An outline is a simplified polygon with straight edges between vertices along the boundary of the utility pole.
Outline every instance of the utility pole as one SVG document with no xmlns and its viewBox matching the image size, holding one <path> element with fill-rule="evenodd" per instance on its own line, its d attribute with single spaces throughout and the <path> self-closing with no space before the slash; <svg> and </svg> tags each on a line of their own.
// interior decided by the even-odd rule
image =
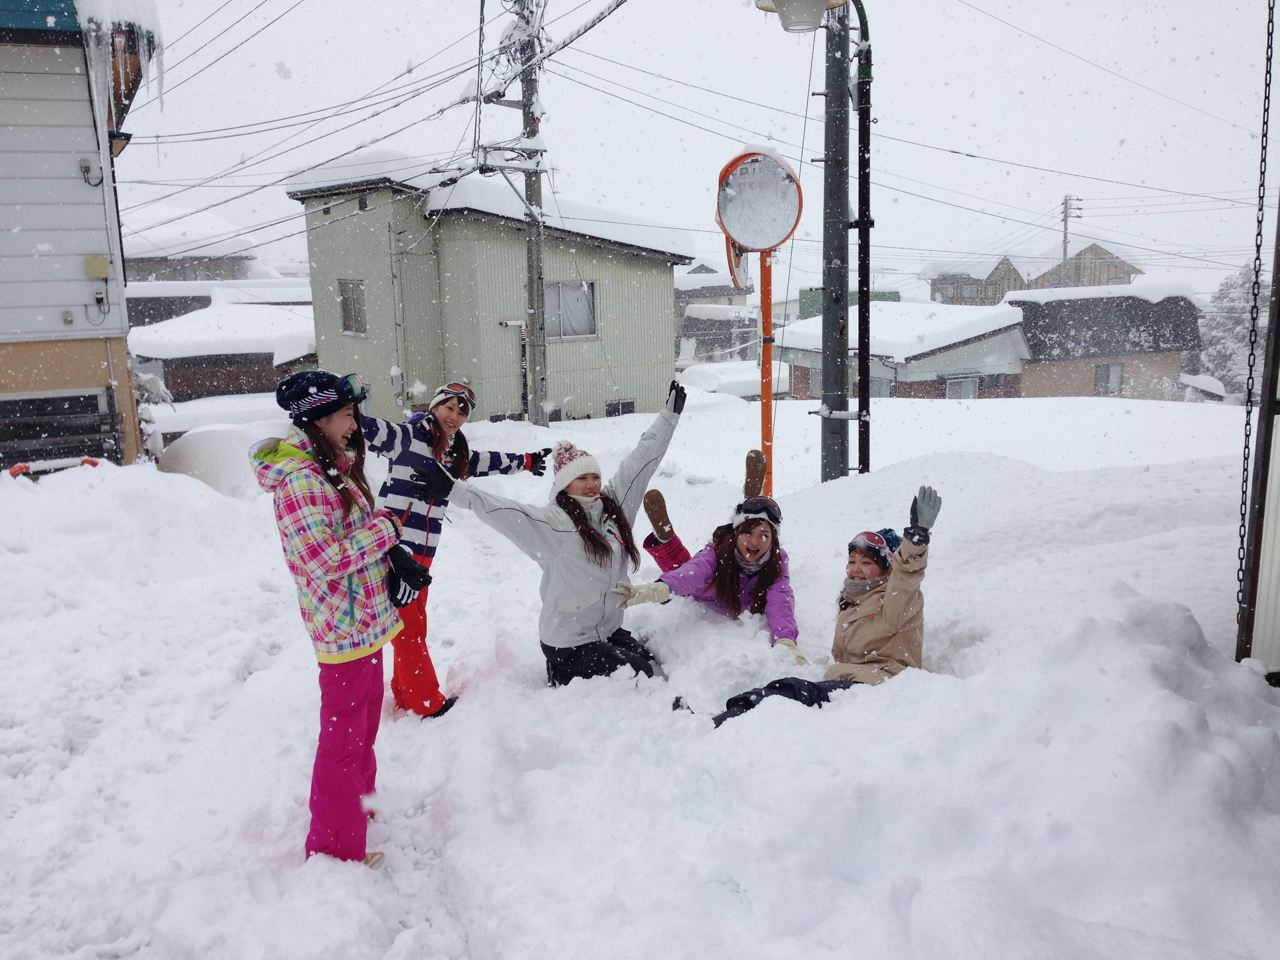
<svg viewBox="0 0 1280 960">
<path fill-rule="evenodd" d="M 544 232 L 541 169 L 541 153 L 536 153 L 537 168 L 525 172 L 527 291 L 526 335 L 529 373 L 528 419 L 535 425 L 546 426 L 548 422 L 546 328 L 544 272 Z M 543 0 L 514 0 L 514 13 L 521 25 L 522 37 L 518 49 L 520 63 L 527 67 L 537 57 L 544 5 Z M 524 69 L 521 75 L 522 136 L 527 141 L 533 141 L 539 135 L 541 108 L 538 98 L 538 67 Z"/>
<path fill-rule="evenodd" d="M 848 363 L 849 133 L 849 19 L 846 5 L 829 11 L 827 23 L 824 158 L 824 187 L 822 344 L 822 403 L 825 414 L 821 419 L 821 480 L 825 483 L 848 475 Z"/>
<path fill-rule="evenodd" d="M 1065 195 L 1061 205 L 1062 209 L 1063 236 L 1062 241 L 1062 261 L 1060 269 L 1060 286 L 1068 286 L 1069 237 L 1068 224 L 1070 218 L 1081 218 L 1080 208 L 1074 205 L 1081 202 L 1081 198 Z"/>
<path fill-rule="evenodd" d="M 870 357 L 871 349 L 870 328 L 871 306 L 870 249 L 870 229 L 875 225 L 870 213 L 870 143 L 872 66 L 870 41 L 867 20 L 861 0 L 855 0 L 855 7 L 859 16 L 858 75 L 856 90 L 856 104 L 858 116 L 858 217 L 854 224 L 858 232 L 858 375 L 859 379 L 858 402 L 859 406 L 858 427 L 859 449 L 858 473 L 870 472 Z"/>
</svg>

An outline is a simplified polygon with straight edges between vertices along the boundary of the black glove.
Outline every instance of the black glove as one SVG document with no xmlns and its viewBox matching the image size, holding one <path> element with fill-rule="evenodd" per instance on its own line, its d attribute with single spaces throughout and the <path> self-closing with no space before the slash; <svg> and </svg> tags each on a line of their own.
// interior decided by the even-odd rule
<svg viewBox="0 0 1280 960">
<path fill-rule="evenodd" d="M 419 497 L 426 500 L 443 500 L 448 498 L 455 481 L 438 461 L 431 460 L 422 473 L 415 473 L 411 475 L 411 480 Z"/>
<path fill-rule="evenodd" d="M 405 546 L 398 544 L 386 553 L 390 568 L 387 579 L 387 587 L 393 607 L 400 608 L 408 605 L 416 599 L 421 590 L 426 588 L 431 582 L 430 573 L 416 561 Z"/>
<path fill-rule="evenodd" d="M 529 472 L 536 476 L 543 476 L 546 471 L 546 459 L 552 452 L 552 448 L 545 448 L 539 451 L 527 453 L 530 462 Z"/>
<path fill-rule="evenodd" d="M 684 387 L 677 381 L 673 380 L 670 385 L 667 399 L 665 405 L 665 409 L 678 415 L 682 413 L 686 399 L 686 392 Z"/>
</svg>

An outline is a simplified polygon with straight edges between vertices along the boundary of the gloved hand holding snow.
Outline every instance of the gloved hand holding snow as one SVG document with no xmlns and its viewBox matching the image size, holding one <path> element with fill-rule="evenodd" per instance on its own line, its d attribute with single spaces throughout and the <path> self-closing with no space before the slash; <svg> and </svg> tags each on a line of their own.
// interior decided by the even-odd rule
<svg viewBox="0 0 1280 960">
<path fill-rule="evenodd" d="M 639 585 L 627 583 L 618 583 L 609 591 L 622 597 L 621 606 L 625 608 L 643 603 L 666 603 L 670 598 L 671 591 L 667 584 L 661 581 Z"/>
<path fill-rule="evenodd" d="M 796 665 L 808 665 L 809 661 L 800 652 L 797 644 L 795 640 L 790 638 L 775 638 L 774 643 L 775 649 L 782 649 L 790 653 L 794 658 Z"/>
<path fill-rule="evenodd" d="M 454 479 L 443 466 L 436 461 L 432 460 L 428 462 L 423 471 L 412 473 L 411 479 L 416 493 L 424 500 L 443 500 L 447 499 L 455 483 Z"/>
</svg>

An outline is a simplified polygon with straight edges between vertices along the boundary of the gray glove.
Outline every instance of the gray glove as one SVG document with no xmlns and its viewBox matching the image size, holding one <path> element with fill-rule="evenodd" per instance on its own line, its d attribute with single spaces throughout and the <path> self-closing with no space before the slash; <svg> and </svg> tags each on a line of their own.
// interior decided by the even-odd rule
<svg viewBox="0 0 1280 960">
<path fill-rule="evenodd" d="M 926 486 L 921 486 L 911 505 L 910 512 L 910 524 L 903 532 L 906 539 L 919 546 L 928 545 L 930 538 L 930 529 L 935 522 L 941 506 L 941 498 L 933 488 Z"/>
</svg>

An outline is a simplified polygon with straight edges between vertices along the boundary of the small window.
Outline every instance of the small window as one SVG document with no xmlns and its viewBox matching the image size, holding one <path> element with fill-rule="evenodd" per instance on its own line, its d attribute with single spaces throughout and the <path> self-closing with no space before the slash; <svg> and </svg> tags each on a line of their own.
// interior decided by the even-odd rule
<svg viewBox="0 0 1280 960">
<path fill-rule="evenodd" d="M 977 394 L 978 377 L 960 377 L 948 379 L 946 383 L 946 399 L 975 399 Z"/>
<path fill-rule="evenodd" d="M 363 194 L 358 199 L 358 208 L 360 211 L 364 211 L 368 210 L 369 204 L 368 194 Z"/>
<path fill-rule="evenodd" d="M 363 335 L 367 334 L 367 319 L 365 301 L 364 281 L 339 279 L 338 288 L 341 311 L 341 328 L 344 333 Z"/>
<path fill-rule="evenodd" d="M 605 413 L 606 417 L 614 417 L 627 414 L 631 414 L 636 412 L 636 400 L 623 400 L 619 401 L 607 402 L 605 406 Z"/>
<path fill-rule="evenodd" d="M 1101 364 L 1095 366 L 1094 396 L 1116 396 L 1120 394 L 1123 382 L 1123 364 Z"/>
<path fill-rule="evenodd" d="M 595 281 L 578 281 L 567 283 L 545 283 L 546 336 L 549 341 L 564 339 L 591 337 L 598 335 L 596 311 Z"/>
<path fill-rule="evenodd" d="M 1004 389 L 1007 385 L 1006 374 L 991 374 L 981 376 L 979 382 L 980 389 Z"/>
</svg>

